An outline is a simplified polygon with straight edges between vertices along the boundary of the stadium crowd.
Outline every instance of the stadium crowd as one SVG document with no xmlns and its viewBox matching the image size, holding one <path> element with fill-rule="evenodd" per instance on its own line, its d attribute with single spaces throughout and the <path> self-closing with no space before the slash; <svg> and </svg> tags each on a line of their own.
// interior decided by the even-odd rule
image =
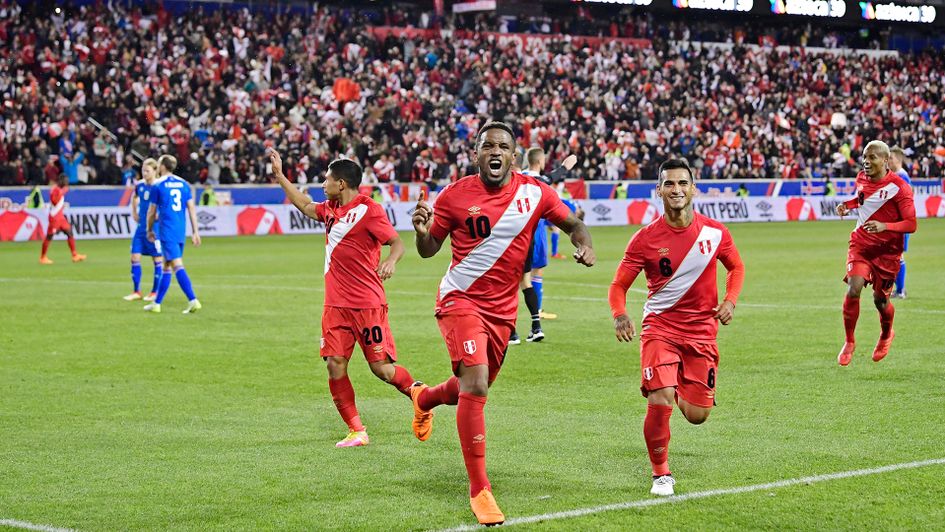
<svg viewBox="0 0 945 532">
<path fill-rule="evenodd" d="M 462 17 L 440 20 L 424 12 L 378 11 L 360 12 L 323 6 L 305 15 L 227 10 L 174 16 L 159 6 L 148 12 L 111 3 L 63 10 L 41 2 L 23 7 L 6 0 L 0 1 L 0 185 L 41 183 L 65 171 L 72 183 L 127 183 L 136 172 L 135 154 L 173 153 L 183 163 L 179 173 L 188 179 L 223 183 L 269 182 L 263 150 L 273 140 L 284 154 L 287 177 L 301 183 L 316 181 L 333 158 L 344 154 L 365 166 L 367 182 L 388 180 L 446 182 L 470 171 L 470 137 L 487 117 L 516 124 L 522 145 L 542 145 L 552 165 L 571 152 L 581 159 L 573 174 L 586 179 L 654 178 L 657 164 L 671 154 L 687 157 L 706 179 L 853 175 L 864 139 L 879 138 L 908 150 L 914 176 L 941 176 L 945 168 L 945 132 L 940 102 L 945 98 L 945 56 L 931 53 L 914 56 L 776 50 L 739 44 L 753 38 L 770 45 L 765 35 L 713 30 L 711 25 L 654 25 L 651 16 L 625 12 L 604 25 L 580 11 L 565 19 Z M 816 45 L 837 46 L 838 34 L 791 30 L 781 38 Z M 519 46 L 485 32 L 501 30 L 548 34 Z M 389 27 L 450 28 L 450 37 L 433 31 L 402 36 L 379 31 Z M 596 47 L 573 37 L 572 32 L 615 37 Z M 694 35 L 723 43 L 703 46 L 693 44 Z M 650 39 L 651 47 L 629 38 Z"/>
</svg>

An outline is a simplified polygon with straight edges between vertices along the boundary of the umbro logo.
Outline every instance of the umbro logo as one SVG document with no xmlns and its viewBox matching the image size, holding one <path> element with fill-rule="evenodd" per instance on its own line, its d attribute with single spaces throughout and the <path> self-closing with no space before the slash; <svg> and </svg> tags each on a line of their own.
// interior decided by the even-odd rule
<svg viewBox="0 0 945 532">
<path fill-rule="evenodd" d="M 481 212 L 481 208 L 477 206 L 473 206 L 468 208 L 468 213 L 470 216 L 474 216 L 480 213 Z"/>
<path fill-rule="evenodd" d="M 608 214 L 612 209 L 601 203 L 598 203 L 592 210 L 593 212 L 602 217 Z"/>
<path fill-rule="evenodd" d="M 756 204 L 756 207 L 760 210 L 765 213 L 769 211 L 773 208 L 772 204 L 766 201 L 761 201 Z"/>
<path fill-rule="evenodd" d="M 198 211 L 197 216 L 198 223 L 201 225 L 207 225 L 213 222 L 216 218 L 216 216 L 206 211 Z"/>
<path fill-rule="evenodd" d="M 669 254 L 670 250 L 669 248 L 665 247 L 657 249 L 660 256 L 665 256 Z"/>
<path fill-rule="evenodd" d="M 476 443 L 480 443 L 484 442 L 485 438 L 485 434 L 478 434 L 473 437 L 473 439 Z"/>
</svg>

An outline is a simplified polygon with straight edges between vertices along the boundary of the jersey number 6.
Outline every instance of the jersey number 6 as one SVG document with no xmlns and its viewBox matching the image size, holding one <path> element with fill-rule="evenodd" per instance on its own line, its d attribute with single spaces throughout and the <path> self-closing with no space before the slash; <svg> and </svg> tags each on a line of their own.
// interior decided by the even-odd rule
<svg viewBox="0 0 945 532">
<path fill-rule="evenodd" d="M 659 262 L 659 266 L 660 272 L 664 277 L 668 277 L 673 274 L 673 270 L 671 266 L 671 262 L 669 258 L 662 258 Z"/>
</svg>

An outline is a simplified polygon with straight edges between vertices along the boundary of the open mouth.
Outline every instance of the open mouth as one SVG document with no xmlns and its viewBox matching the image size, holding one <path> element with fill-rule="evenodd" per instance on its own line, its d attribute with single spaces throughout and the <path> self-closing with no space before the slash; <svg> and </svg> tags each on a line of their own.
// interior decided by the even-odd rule
<svg viewBox="0 0 945 532">
<path fill-rule="evenodd" d="M 498 159 L 494 159 L 489 161 L 488 166 L 491 170 L 496 172 L 502 169 L 502 161 Z"/>
</svg>

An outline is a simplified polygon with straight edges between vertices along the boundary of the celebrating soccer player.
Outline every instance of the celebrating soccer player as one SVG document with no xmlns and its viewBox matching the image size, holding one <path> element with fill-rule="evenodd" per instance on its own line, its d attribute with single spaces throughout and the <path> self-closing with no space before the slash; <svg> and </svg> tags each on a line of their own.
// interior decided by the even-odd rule
<svg viewBox="0 0 945 532">
<path fill-rule="evenodd" d="M 147 237 L 147 215 L 151 202 L 151 187 L 157 175 L 158 167 L 157 161 L 151 157 L 142 162 L 142 179 L 135 183 L 134 194 L 132 201 L 132 214 L 138 225 L 134 234 L 131 246 L 131 275 L 133 283 L 133 292 L 122 298 L 127 301 L 141 300 L 152 301 L 156 298 L 162 277 L 163 262 L 159 239 L 152 243 Z M 142 275 L 142 270 L 140 261 L 143 254 L 152 257 L 154 265 L 154 275 L 152 287 L 149 295 L 142 298 L 140 291 L 140 283 Z"/>
<path fill-rule="evenodd" d="M 57 185 L 53 187 L 50 193 L 50 206 L 49 210 L 47 234 L 42 246 L 40 264 L 50 265 L 54 262 L 48 258 L 47 254 L 50 243 L 57 232 L 63 232 L 67 237 L 68 245 L 72 254 L 72 262 L 85 261 L 87 255 L 79 254 L 76 250 L 75 239 L 70 225 L 65 216 L 65 197 L 68 192 L 68 177 L 64 174 L 60 174 L 57 181 Z"/>
<path fill-rule="evenodd" d="M 846 281 L 849 287 L 843 303 L 843 319 L 846 339 L 837 361 L 842 367 L 849 364 L 855 352 L 855 329 L 860 309 L 860 293 L 866 284 L 873 284 L 873 301 L 880 315 L 881 333 L 872 355 L 873 360 L 878 362 L 887 356 L 895 334 L 893 328 L 895 309 L 889 298 L 899 271 L 901 257 L 904 250 L 904 234 L 913 233 L 917 227 L 912 189 L 904 179 L 889 168 L 890 148 L 883 142 L 874 139 L 866 145 L 863 152 L 863 169 L 856 176 L 857 196 L 837 206 L 837 215 L 845 216 L 853 209 L 857 209 L 857 222 L 849 241 Z"/>
<path fill-rule="evenodd" d="M 456 424 L 469 482 L 470 505 L 480 524 L 499 524 L 505 519 L 493 496 L 485 465 L 486 431 L 484 410 L 489 387 L 500 371 L 517 314 L 518 301 L 517 292 L 531 238 L 538 220 L 544 217 L 567 232 L 576 248 L 574 256 L 578 263 L 591 267 L 596 260 L 590 235 L 585 225 L 572 214 L 549 186 L 537 179 L 511 170 L 516 144 L 511 126 L 501 122 L 488 122 L 478 131 L 476 145 L 479 174 L 464 177 L 442 190 L 436 200 L 434 211 L 421 197 L 412 218 L 416 234 L 416 246 L 421 257 L 427 258 L 437 254 L 447 236 L 451 240 L 452 262 L 439 287 L 436 303 L 436 317 L 452 363 L 454 377 L 432 388 L 419 383 L 410 389 L 414 404 L 414 433 L 419 440 L 428 439 L 432 426 L 432 407 L 443 404 L 457 405 Z"/>
<path fill-rule="evenodd" d="M 355 394 L 346 370 L 356 341 L 359 345 L 373 373 L 409 398 L 410 388 L 414 381 L 407 369 L 395 364 L 397 358 L 394 340 L 388 321 L 388 307 L 382 282 L 394 275 L 396 264 L 404 255 L 404 245 L 381 206 L 368 197 L 359 193 L 363 170 L 356 162 L 346 159 L 338 159 L 329 164 L 324 183 L 324 191 L 328 201 L 318 204 L 298 190 L 283 174 L 281 156 L 271 147 L 268 152 L 273 172 L 289 199 L 306 216 L 324 223 L 326 227 L 325 273 L 325 296 L 320 347 L 320 355 L 326 362 L 329 375 L 329 389 L 339 413 L 351 431 L 335 447 L 354 447 L 368 445 L 369 439 L 355 403 Z M 380 261 L 381 245 L 391 246 L 388 258 Z"/>
<path fill-rule="evenodd" d="M 637 332 L 626 310 L 626 293 L 641 270 L 647 278 L 648 296 L 643 308 L 641 343 L 641 390 L 648 403 L 644 424 L 644 436 L 652 467 L 653 481 L 651 494 L 664 496 L 673 495 L 675 482 L 668 465 L 668 447 L 670 439 L 670 419 L 676 402 L 689 423 L 700 424 L 707 419 L 714 405 L 719 355 L 716 343 L 719 322 L 727 326 L 731 321 L 744 276 L 744 267 L 730 234 L 723 224 L 693 211 L 692 199 L 696 190 L 693 171 L 684 159 L 669 159 L 660 166 L 657 193 L 664 205 L 664 214 L 634 234 L 608 291 L 617 340 L 630 342 Z M 719 304 L 716 274 L 716 261 L 721 261 L 727 271 L 725 297 Z"/>
<path fill-rule="evenodd" d="M 164 267 L 157 295 L 154 301 L 145 306 L 143 310 L 157 313 L 161 313 L 161 305 L 171 283 L 172 272 L 189 302 L 183 313 L 188 314 L 197 312 L 202 306 L 195 294 L 182 260 L 186 237 L 186 225 L 188 216 L 192 227 L 192 242 L 196 247 L 201 244 L 196 215 L 195 205 L 190 184 L 180 177 L 173 174 L 177 164 L 177 159 L 170 155 L 162 155 L 158 160 L 158 170 L 161 177 L 152 186 L 150 191 L 151 201 L 146 220 L 148 240 L 157 244 L 158 240 L 155 230 L 155 220 L 159 221 L 159 248 L 164 256 Z"/>
</svg>

